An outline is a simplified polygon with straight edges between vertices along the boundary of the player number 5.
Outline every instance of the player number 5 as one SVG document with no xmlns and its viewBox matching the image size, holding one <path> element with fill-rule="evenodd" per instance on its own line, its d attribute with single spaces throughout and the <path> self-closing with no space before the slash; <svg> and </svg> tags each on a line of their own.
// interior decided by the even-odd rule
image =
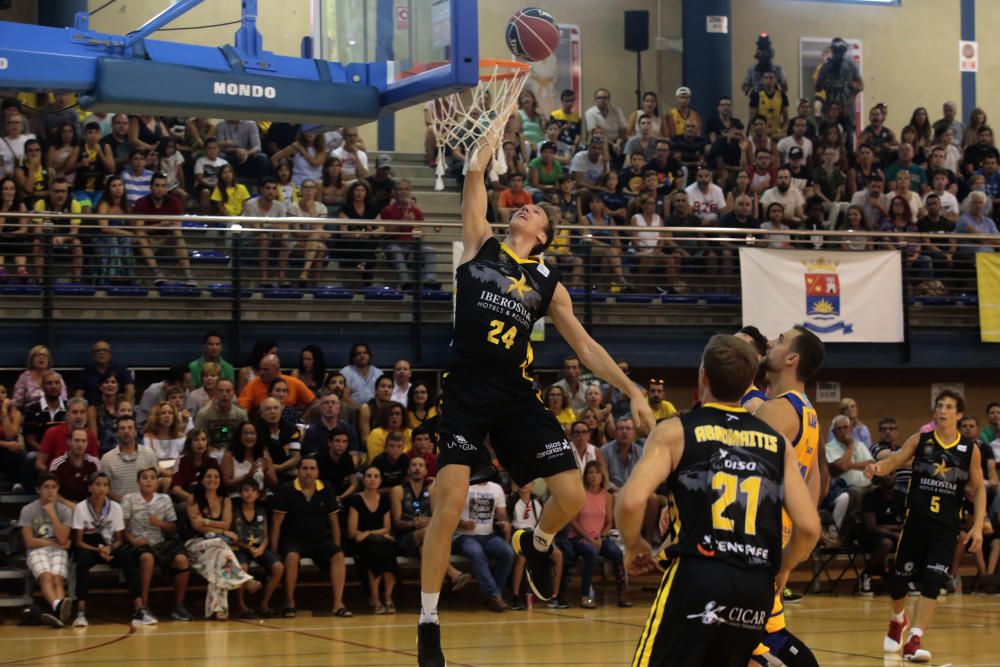
<svg viewBox="0 0 1000 667">
<path fill-rule="evenodd" d="M 930 511 L 934 513 L 939 513 L 940 509 L 940 497 L 935 495 L 931 497 L 930 502 Z"/>
<path fill-rule="evenodd" d="M 502 333 L 504 326 L 504 322 L 499 320 L 495 320 L 490 322 L 491 329 L 487 335 L 487 341 L 495 345 L 504 344 L 506 349 L 510 349 L 514 344 L 517 331 L 513 325 L 506 333 Z"/>
<path fill-rule="evenodd" d="M 738 477 L 729 473 L 717 472 L 712 477 L 712 490 L 721 490 L 723 494 L 712 503 L 713 527 L 718 530 L 723 530 L 731 532 L 735 531 L 735 521 L 723 515 L 726 509 L 737 500 L 737 490 L 745 494 L 747 498 L 744 533 L 750 535 L 756 535 L 756 520 L 761 483 L 760 477 L 749 477 L 740 482 Z"/>
</svg>

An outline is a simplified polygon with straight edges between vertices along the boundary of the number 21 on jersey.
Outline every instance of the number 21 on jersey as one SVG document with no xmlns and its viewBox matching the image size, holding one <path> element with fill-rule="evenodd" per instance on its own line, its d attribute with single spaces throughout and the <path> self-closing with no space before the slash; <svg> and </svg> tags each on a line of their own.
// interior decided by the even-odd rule
<svg viewBox="0 0 1000 667">
<path fill-rule="evenodd" d="M 721 495 L 712 503 L 713 528 L 730 532 L 735 532 L 735 521 L 723 515 L 726 509 L 737 501 L 737 493 L 742 492 L 747 498 L 744 522 L 744 533 L 748 535 L 756 535 L 756 521 L 761 484 L 761 477 L 748 477 L 741 482 L 738 476 L 723 472 L 716 472 L 712 477 L 711 482 L 712 488 L 717 491 L 721 490 Z"/>
<path fill-rule="evenodd" d="M 505 323 L 499 320 L 494 320 L 490 322 L 491 329 L 487 334 L 487 341 L 492 344 L 497 345 L 504 344 L 506 349 L 510 349 L 514 344 L 517 331 L 515 327 L 511 326 L 505 333 L 503 331 Z"/>
</svg>

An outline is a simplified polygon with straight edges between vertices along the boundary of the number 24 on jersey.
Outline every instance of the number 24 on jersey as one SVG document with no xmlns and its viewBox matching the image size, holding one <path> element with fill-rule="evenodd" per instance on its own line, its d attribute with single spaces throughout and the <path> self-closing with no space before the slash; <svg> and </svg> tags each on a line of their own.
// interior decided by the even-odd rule
<svg viewBox="0 0 1000 667">
<path fill-rule="evenodd" d="M 510 349 L 514 344 L 517 331 L 513 325 L 504 333 L 503 331 L 505 323 L 499 320 L 494 320 L 490 322 L 491 329 L 487 334 L 487 341 L 492 344 L 497 345 L 504 344 L 506 349 Z"/>
</svg>

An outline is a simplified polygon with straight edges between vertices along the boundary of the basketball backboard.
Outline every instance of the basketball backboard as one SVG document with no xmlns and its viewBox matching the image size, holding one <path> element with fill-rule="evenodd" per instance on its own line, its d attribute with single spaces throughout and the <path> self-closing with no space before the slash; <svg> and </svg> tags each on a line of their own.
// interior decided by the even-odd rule
<svg viewBox="0 0 1000 667">
<path fill-rule="evenodd" d="M 344 63 L 369 63 L 369 82 L 380 90 L 381 108 L 394 110 L 476 85 L 479 78 L 477 0 L 314 0 L 317 34 L 320 50 L 317 56 L 326 60 Z"/>
</svg>

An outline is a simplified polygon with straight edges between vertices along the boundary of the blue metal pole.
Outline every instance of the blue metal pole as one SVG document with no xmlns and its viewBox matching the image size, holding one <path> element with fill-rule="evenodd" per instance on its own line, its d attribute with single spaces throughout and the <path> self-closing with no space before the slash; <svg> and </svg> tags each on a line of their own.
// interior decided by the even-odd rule
<svg viewBox="0 0 1000 667">
<path fill-rule="evenodd" d="M 262 38 L 256 27 L 257 11 L 257 0 L 243 0 L 241 20 L 241 26 L 235 36 L 235 48 L 243 57 L 258 58 L 263 49 Z"/>
<path fill-rule="evenodd" d="M 683 84 L 692 88 L 692 106 L 705 120 L 715 115 L 718 98 L 732 95 L 732 0 L 682 0 L 682 27 L 683 47 L 682 64 Z M 706 20 L 711 16 L 725 17 L 727 29 L 724 33 L 708 33 Z"/>
<path fill-rule="evenodd" d="M 141 41 L 158 30 L 186 13 L 203 2 L 203 0 L 179 0 L 177 2 L 155 16 L 125 37 L 121 44 L 125 49 Z"/>
<path fill-rule="evenodd" d="M 393 34 L 394 4 L 393 0 L 377 0 L 375 25 L 376 35 L 374 61 L 388 61 L 395 60 L 393 45 Z M 377 126 L 377 146 L 379 150 L 395 150 L 395 111 L 389 110 L 380 114 Z"/>
<path fill-rule="evenodd" d="M 967 124 L 972 110 L 976 107 L 976 72 L 961 72 L 962 116 Z M 975 0 L 960 0 L 960 22 L 961 40 L 975 41 Z"/>
</svg>

